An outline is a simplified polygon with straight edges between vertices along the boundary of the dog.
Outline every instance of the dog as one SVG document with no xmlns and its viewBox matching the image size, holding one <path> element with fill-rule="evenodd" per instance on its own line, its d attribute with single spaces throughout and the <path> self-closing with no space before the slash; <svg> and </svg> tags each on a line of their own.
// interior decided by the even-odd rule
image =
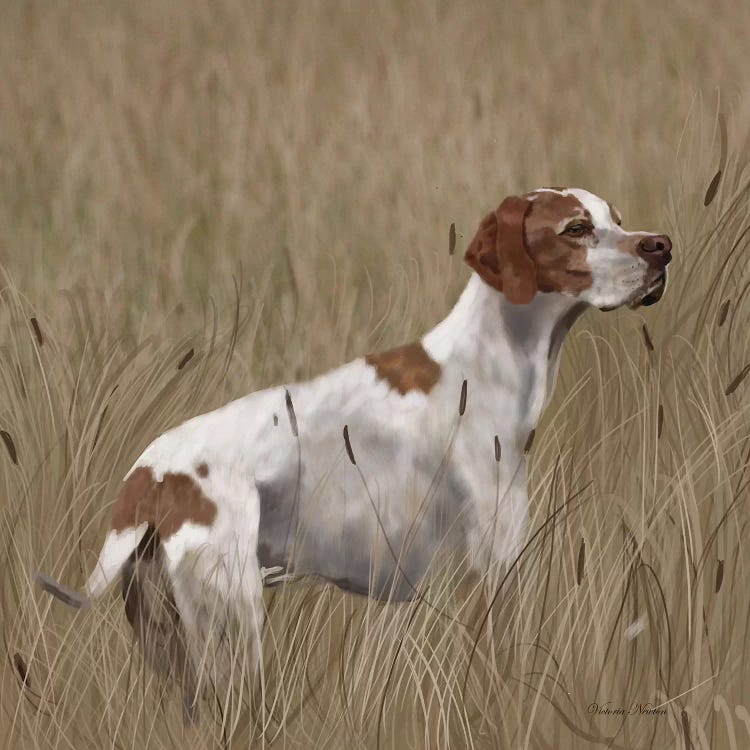
<svg viewBox="0 0 750 750">
<path fill-rule="evenodd" d="M 456 555 L 473 571 L 514 560 L 524 542 L 528 501 L 525 457 L 536 426 L 554 388 L 562 344 L 575 321 L 589 308 L 604 310 L 651 305 L 663 296 L 673 244 L 665 234 L 625 231 L 614 205 L 582 189 L 545 188 L 506 198 L 482 220 L 464 255 L 472 276 L 456 304 L 445 319 L 415 343 L 359 358 L 309 381 L 257 391 L 168 431 L 147 447 L 126 476 L 112 509 L 111 524 L 83 596 L 40 574 L 41 586 L 73 606 L 84 607 L 121 577 L 129 620 L 137 624 L 139 611 L 149 608 L 137 567 L 157 560 L 175 607 L 167 628 L 180 626 L 200 640 L 208 590 L 236 617 L 250 623 L 258 660 L 264 616 L 262 588 L 298 576 L 318 576 L 346 590 L 392 601 L 410 600 L 441 552 Z M 187 662 L 191 655 L 183 650 L 175 659 Z"/>
</svg>

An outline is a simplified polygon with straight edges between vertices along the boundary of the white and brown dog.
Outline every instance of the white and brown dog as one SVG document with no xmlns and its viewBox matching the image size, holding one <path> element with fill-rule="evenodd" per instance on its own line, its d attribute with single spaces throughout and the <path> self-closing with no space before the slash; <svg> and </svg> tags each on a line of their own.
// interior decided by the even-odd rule
<svg viewBox="0 0 750 750">
<path fill-rule="evenodd" d="M 418 342 L 357 359 L 310 381 L 258 391 L 189 421 L 157 438 L 136 461 L 114 503 L 110 528 L 83 598 L 40 575 L 42 586 L 79 607 L 103 593 L 121 575 L 130 617 L 138 605 L 135 571 L 139 557 L 149 560 L 158 552 L 185 631 L 198 633 L 207 589 L 227 605 L 227 610 L 251 623 L 259 647 L 263 616 L 262 587 L 293 575 L 317 575 L 349 590 L 395 600 L 410 599 L 440 550 L 456 553 L 474 569 L 514 559 L 523 544 L 527 511 L 525 449 L 553 389 L 562 342 L 576 319 L 590 306 L 605 310 L 651 304 L 661 299 L 672 246 L 667 235 L 625 231 L 615 207 L 585 190 L 546 188 L 507 198 L 482 221 L 464 256 L 474 273 L 450 314 Z"/>
</svg>

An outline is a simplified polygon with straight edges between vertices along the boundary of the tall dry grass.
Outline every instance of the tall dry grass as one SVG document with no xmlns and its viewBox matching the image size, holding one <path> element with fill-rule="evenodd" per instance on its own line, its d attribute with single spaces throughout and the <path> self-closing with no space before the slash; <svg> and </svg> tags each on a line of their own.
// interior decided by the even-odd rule
<svg viewBox="0 0 750 750">
<path fill-rule="evenodd" d="M 744 370 L 750 358 L 747 96 L 750 90 L 744 31 L 750 24 L 746 3 L 502 3 L 260 3 L 159 1 L 148 4 L 6 2 L 0 32 L 0 256 L 3 266 L 0 299 L 0 533 L 2 537 L 0 736 L 13 748 L 335 747 L 732 748 L 750 744 L 748 533 L 749 428 Z M 179 693 L 144 669 L 115 593 L 90 612 L 74 615 L 33 588 L 30 572 L 40 567 L 77 586 L 95 560 L 116 486 L 142 448 L 166 428 L 256 387 L 311 375 L 359 353 L 411 339 L 446 314 L 468 274 L 459 256 L 448 256 L 448 226 L 455 221 L 461 249 L 481 216 L 505 194 L 544 184 L 584 185 L 617 203 L 628 227 L 667 230 L 677 246 L 669 290 L 660 305 L 640 312 L 587 313 L 568 340 L 555 398 L 537 435 L 531 458 L 531 530 L 528 548 L 494 602 L 455 590 L 447 574 L 431 583 L 431 597 L 450 618 L 422 605 L 383 607 L 318 586 L 293 585 L 269 595 L 264 682 L 205 702 L 198 727 L 183 729 Z M 628 709 L 635 703 L 661 705 L 660 714 L 590 714 L 592 703 Z M 705 207 L 706 189 L 720 167 L 718 191 Z"/>
</svg>

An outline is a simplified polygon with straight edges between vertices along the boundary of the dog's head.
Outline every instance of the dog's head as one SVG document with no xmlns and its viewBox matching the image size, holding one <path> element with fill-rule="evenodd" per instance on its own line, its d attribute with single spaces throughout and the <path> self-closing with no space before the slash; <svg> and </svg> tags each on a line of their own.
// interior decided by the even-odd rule
<svg viewBox="0 0 750 750">
<path fill-rule="evenodd" d="M 497 209 L 484 218 L 466 252 L 465 260 L 489 285 L 502 292 L 509 301 L 518 304 L 527 304 L 539 293 L 557 293 L 573 297 L 603 310 L 610 310 L 623 305 L 634 307 L 653 304 L 661 298 L 665 290 L 672 245 L 668 236 L 646 232 L 629 232 L 622 229 L 620 214 L 613 205 L 585 190 L 568 188 L 543 188 L 523 195 L 507 197 Z"/>
</svg>

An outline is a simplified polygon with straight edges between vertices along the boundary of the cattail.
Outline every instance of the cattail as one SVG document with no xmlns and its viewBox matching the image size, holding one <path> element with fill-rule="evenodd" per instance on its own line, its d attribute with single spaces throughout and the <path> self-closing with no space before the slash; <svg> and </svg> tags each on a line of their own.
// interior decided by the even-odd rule
<svg viewBox="0 0 750 750">
<path fill-rule="evenodd" d="M 704 199 L 704 206 L 707 207 L 714 199 L 717 193 L 721 178 L 726 165 L 727 151 L 727 137 L 726 120 L 721 112 L 718 117 L 720 144 L 720 158 L 719 167 L 708 187 Z"/>
<path fill-rule="evenodd" d="M 298 437 L 298 427 L 296 415 L 294 409 L 289 391 L 285 388 L 285 399 L 288 416 L 292 433 L 294 437 Z"/>
<path fill-rule="evenodd" d="M 110 400 L 119 387 L 119 384 L 115 384 L 111 391 L 106 404 L 101 414 L 95 435 L 92 445 L 92 451 L 96 447 L 100 434 L 108 409 Z"/>
<path fill-rule="evenodd" d="M 723 113 L 718 113 L 718 120 L 720 140 L 720 157 L 719 170 L 724 171 L 727 159 L 727 148 L 728 144 L 726 118 Z"/>
<path fill-rule="evenodd" d="M 356 466 L 356 461 L 352 449 L 349 436 L 348 425 L 345 425 L 343 429 L 343 436 L 346 450 L 349 458 L 352 464 Z"/>
<path fill-rule="evenodd" d="M 730 299 L 726 299 L 722 304 L 719 311 L 718 322 L 718 326 L 721 327 L 724 323 L 727 317 L 729 309 L 730 303 Z"/>
<path fill-rule="evenodd" d="M 287 245 L 283 245 L 283 251 L 289 276 L 293 290 L 294 298 L 298 300 L 300 296 L 299 291 L 299 286 L 297 281 L 297 277 L 292 256 L 290 249 Z"/>
<path fill-rule="evenodd" d="M 661 438 L 663 426 L 664 412 L 663 405 L 659 403 L 657 414 L 657 439 Z"/>
<path fill-rule="evenodd" d="M 11 436 L 8 432 L 4 430 L 0 430 L 0 436 L 5 444 L 8 453 L 13 464 L 17 465 L 18 461 L 16 448 L 13 440 Z"/>
<path fill-rule="evenodd" d="M 177 369 L 179 370 L 183 369 L 188 362 L 193 358 L 194 354 L 194 350 L 192 347 L 183 357 L 177 365 Z"/>
<path fill-rule="evenodd" d="M 681 716 L 685 742 L 685 750 L 693 750 L 693 745 L 690 738 L 690 733 L 689 718 L 687 713 L 685 709 L 682 709 Z"/>
<path fill-rule="evenodd" d="M 451 223 L 449 233 L 449 254 L 452 255 L 454 254 L 456 245 L 456 232 L 455 223 Z"/>
<path fill-rule="evenodd" d="M 97 444 L 100 434 L 107 412 L 109 404 L 107 404 L 102 411 L 97 427 L 93 442 L 92 443 L 92 452 Z"/>
<path fill-rule="evenodd" d="M 652 352 L 654 351 L 654 346 L 647 327 L 645 323 L 642 326 L 642 331 L 645 345 L 648 350 Z"/>
<path fill-rule="evenodd" d="M 31 688 L 31 684 L 28 675 L 28 669 L 24 659 L 20 653 L 16 652 L 13 657 L 13 663 L 21 679 L 22 683 L 25 687 Z"/>
<path fill-rule="evenodd" d="M 499 439 L 497 435 L 495 435 L 494 440 L 494 448 L 495 458 L 496 462 L 500 462 L 501 458 L 501 445 Z"/>
<path fill-rule="evenodd" d="M 21 395 L 26 399 L 28 398 L 27 392 L 24 379 L 24 374 L 20 364 L 16 363 L 16 368 Z"/>
<path fill-rule="evenodd" d="M 36 318 L 32 317 L 30 320 L 37 342 L 39 346 L 43 346 L 43 338 L 41 330 L 38 322 Z"/>
<path fill-rule="evenodd" d="M 528 436 L 526 443 L 524 447 L 524 453 L 528 453 L 531 449 L 535 436 L 535 429 L 532 429 Z"/>
<path fill-rule="evenodd" d="M 723 582 L 724 568 L 724 560 L 720 558 L 717 562 L 716 576 L 715 587 L 715 592 L 718 593 L 721 587 Z"/>
<path fill-rule="evenodd" d="M 577 564 L 577 572 L 576 576 L 577 584 L 579 587 L 583 579 L 585 567 L 585 540 L 581 538 L 578 555 Z"/>
<path fill-rule="evenodd" d="M 467 391 L 467 380 L 463 380 L 460 397 L 459 408 L 459 415 L 463 416 L 466 407 Z"/>
<path fill-rule="evenodd" d="M 726 388 L 725 393 L 727 396 L 733 393 L 739 386 L 746 377 L 750 371 L 750 364 L 744 367 L 738 374 L 730 383 Z"/>
<path fill-rule="evenodd" d="M 711 181 L 706 192 L 704 199 L 704 207 L 708 207 L 714 199 L 718 190 L 719 185 L 723 170 L 719 169 Z"/>
</svg>

